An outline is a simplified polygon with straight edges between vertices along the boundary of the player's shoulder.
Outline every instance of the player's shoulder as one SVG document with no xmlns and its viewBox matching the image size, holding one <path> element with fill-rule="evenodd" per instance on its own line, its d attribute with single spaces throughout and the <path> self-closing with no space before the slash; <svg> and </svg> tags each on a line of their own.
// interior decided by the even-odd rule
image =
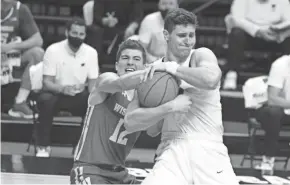
<svg viewBox="0 0 290 185">
<path fill-rule="evenodd" d="M 285 55 L 277 59 L 272 63 L 272 67 L 287 68 L 289 68 L 290 64 L 290 55 Z"/>
<path fill-rule="evenodd" d="M 159 19 L 161 15 L 159 11 L 151 13 L 147 15 L 146 15 L 143 21 L 154 21 Z"/>
<path fill-rule="evenodd" d="M 194 50 L 194 53 L 197 55 L 203 55 L 214 54 L 213 51 L 208 48 L 204 47 L 200 47 L 202 48 L 198 48 Z"/>
<path fill-rule="evenodd" d="M 101 74 L 98 76 L 102 78 L 115 77 L 119 77 L 118 74 L 117 74 L 113 72 L 105 72 Z"/>
<path fill-rule="evenodd" d="M 217 58 L 213 51 L 208 48 L 204 47 L 200 47 L 202 48 L 198 48 L 193 51 L 195 52 L 193 52 L 195 57 L 193 58 L 196 59 L 199 61 L 207 60 L 214 61 L 212 60 L 217 61 Z"/>
<path fill-rule="evenodd" d="M 116 73 L 110 72 L 107 72 L 100 74 L 98 78 L 97 77 L 98 83 L 96 84 L 100 84 L 99 85 L 105 82 L 106 81 L 111 80 L 115 80 L 119 78 L 119 77 Z"/>
</svg>

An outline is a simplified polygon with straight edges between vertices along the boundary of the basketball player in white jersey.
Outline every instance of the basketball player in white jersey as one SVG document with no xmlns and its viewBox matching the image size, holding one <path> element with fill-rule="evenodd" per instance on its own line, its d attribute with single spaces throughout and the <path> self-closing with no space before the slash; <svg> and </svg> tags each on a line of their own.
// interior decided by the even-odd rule
<svg viewBox="0 0 290 185">
<path fill-rule="evenodd" d="M 190 98 L 192 102 L 190 109 L 186 112 L 171 113 L 163 109 L 161 105 L 158 111 L 153 112 L 146 108 L 141 108 L 138 101 L 137 94 L 129 106 L 125 118 L 128 130 L 133 131 L 150 128 L 151 132 L 157 134 L 161 131 L 161 143 L 157 150 L 157 158 L 153 170 L 142 183 L 147 185 L 156 184 L 171 184 L 186 185 L 190 184 L 215 185 L 235 185 L 239 184 L 232 167 L 226 146 L 223 143 L 223 133 L 222 114 L 219 89 L 220 85 L 221 71 L 218 65 L 216 57 L 212 51 L 206 48 L 201 48 L 192 50 L 196 41 L 195 32 L 197 24 L 196 17 L 194 14 L 183 9 L 176 9 L 169 12 L 165 19 L 164 32 L 165 39 L 168 43 L 166 56 L 160 60 L 156 61 L 151 74 L 155 71 L 166 71 L 181 80 L 180 87 L 184 90 L 183 94 Z"/>
</svg>

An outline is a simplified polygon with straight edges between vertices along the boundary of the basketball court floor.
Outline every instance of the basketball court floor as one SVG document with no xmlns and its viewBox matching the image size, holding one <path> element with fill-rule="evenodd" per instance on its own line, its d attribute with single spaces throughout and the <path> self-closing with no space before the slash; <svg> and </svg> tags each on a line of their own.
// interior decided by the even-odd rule
<svg viewBox="0 0 290 185">
<path fill-rule="evenodd" d="M 26 151 L 27 143 L 19 143 L 1 142 L 1 184 L 69 184 L 69 173 L 73 163 L 72 147 L 52 147 L 52 153 L 50 158 L 38 158 L 34 157 L 34 152 L 32 148 L 29 153 Z M 242 159 L 242 155 L 231 155 L 232 164 L 241 184 L 265 184 L 290 185 L 290 163 L 287 167 L 287 171 L 283 169 L 283 164 L 277 163 L 277 164 L 274 176 L 261 176 L 260 171 L 249 168 L 249 161 L 246 161 L 244 165 L 240 167 L 240 163 Z M 131 173 L 142 179 L 149 173 L 152 168 L 153 164 L 154 150 L 146 149 L 134 149 L 130 154 L 126 165 Z"/>
</svg>

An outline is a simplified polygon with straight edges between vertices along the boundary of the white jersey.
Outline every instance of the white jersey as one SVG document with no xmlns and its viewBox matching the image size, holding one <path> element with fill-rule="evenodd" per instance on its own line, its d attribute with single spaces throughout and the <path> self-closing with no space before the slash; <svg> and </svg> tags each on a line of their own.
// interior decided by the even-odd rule
<svg viewBox="0 0 290 185">
<path fill-rule="evenodd" d="M 174 113 L 167 116 L 164 120 L 162 131 L 162 140 L 166 139 L 170 139 L 172 137 L 179 137 L 194 136 L 201 135 L 207 138 L 210 137 L 217 138 L 222 140 L 223 131 L 222 116 L 222 109 L 220 101 L 220 96 L 219 87 L 213 90 L 206 90 L 200 89 L 189 84 L 184 81 L 183 80 L 180 86 L 184 90 L 184 94 L 190 96 L 193 103 L 188 113 Z M 189 56 L 184 63 L 181 64 L 181 66 L 189 66 L 191 56 L 194 55 L 194 50 L 192 50 Z M 160 60 L 155 62 L 162 62 L 162 58 Z"/>
</svg>

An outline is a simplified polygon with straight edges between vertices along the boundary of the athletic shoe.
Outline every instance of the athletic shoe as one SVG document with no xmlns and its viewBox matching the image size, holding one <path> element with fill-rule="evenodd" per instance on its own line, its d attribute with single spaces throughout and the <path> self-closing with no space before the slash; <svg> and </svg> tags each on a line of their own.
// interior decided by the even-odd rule
<svg viewBox="0 0 290 185">
<path fill-rule="evenodd" d="M 33 112 L 29 107 L 25 101 L 21 103 L 15 103 L 12 108 L 12 109 L 9 110 L 8 113 L 10 116 L 15 117 L 28 119 L 32 119 L 33 117 Z M 36 116 L 37 118 L 37 115 Z"/>
<path fill-rule="evenodd" d="M 46 158 L 50 157 L 51 148 L 49 147 L 37 147 L 36 150 L 36 157 L 41 157 Z"/>
<path fill-rule="evenodd" d="M 274 157 L 268 158 L 265 156 L 264 155 L 261 163 L 262 164 L 260 164 L 254 167 L 256 168 L 254 169 L 261 170 L 262 175 L 273 175 L 274 169 L 275 158 Z"/>
</svg>

